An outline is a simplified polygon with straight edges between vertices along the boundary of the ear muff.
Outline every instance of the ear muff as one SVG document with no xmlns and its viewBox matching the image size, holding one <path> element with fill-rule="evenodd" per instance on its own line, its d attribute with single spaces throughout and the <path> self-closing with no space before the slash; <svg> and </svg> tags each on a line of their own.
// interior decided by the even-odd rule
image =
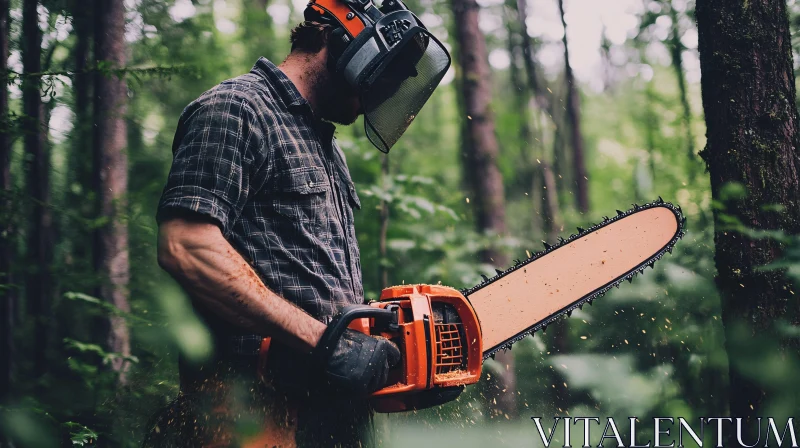
<svg viewBox="0 0 800 448">
<path fill-rule="evenodd" d="M 346 31 L 342 26 L 337 26 L 330 34 L 328 40 L 328 46 L 329 58 L 334 62 L 333 67 L 335 67 L 335 62 L 338 61 L 351 41 L 351 40 Z"/>
</svg>

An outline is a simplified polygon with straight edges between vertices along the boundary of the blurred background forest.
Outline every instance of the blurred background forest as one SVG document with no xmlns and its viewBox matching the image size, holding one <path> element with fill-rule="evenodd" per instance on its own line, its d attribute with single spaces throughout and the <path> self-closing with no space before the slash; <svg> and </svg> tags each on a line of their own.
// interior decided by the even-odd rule
<svg viewBox="0 0 800 448">
<path fill-rule="evenodd" d="M 782 249 L 765 263 L 789 277 L 782 290 L 790 292 L 800 257 L 787 228 L 751 229 L 752 221 L 725 220 L 725 204 L 749 194 L 738 182 L 713 192 L 702 153 L 706 140 L 695 3 L 689 0 L 478 0 L 478 10 L 459 6 L 463 0 L 407 0 L 408 5 L 454 54 L 452 68 L 421 114 L 387 158 L 369 145 L 360 122 L 336 131 L 363 204 L 356 221 L 367 298 L 376 298 L 383 287 L 403 283 L 440 283 L 463 289 L 549 243 L 631 205 L 661 198 L 682 206 L 689 234 L 654 269 L 502 355 L 486 363 L 483 382 L 440 409 L 377 418 L 385 446 L 540 446 L 531 416 L 612 416 L 625 423 L 630 415 L 647 422 L 653 416 L 686 418 L 731 415 L 728 357 L 715 258 L 715 223 L 726 222 L 744 238 L 777 240 Z M 177 354 L 200 360 L 211 352 L 210 338 L 181 289 L 157 266 L 155 208 L 170 166 L 172 139 L 180 113 L 191 100 L 221 81 L 249 71 L 260 55 L 279 63 L 289 51 L 288 31 L 302 19 L 305 0 L 2 0 L 0 6 L 6 87 L 3 91 L 0 286 L 2 316 L 0 445 L 15 446 L 137 446 L 152 414 L 177 394 Z M 736 347 L 745 360 L 732 366 L 758 385 L 768 399 L 756 404 L 758 415 L 787 416 L 798 410 L 791 379 L 800 371 L 792 350 L 798 335 L 790 317 L 775 340 L 743 328 Z M 792 34 L 800 25 L 800 4 L 787 2 Z"/>
</svg>

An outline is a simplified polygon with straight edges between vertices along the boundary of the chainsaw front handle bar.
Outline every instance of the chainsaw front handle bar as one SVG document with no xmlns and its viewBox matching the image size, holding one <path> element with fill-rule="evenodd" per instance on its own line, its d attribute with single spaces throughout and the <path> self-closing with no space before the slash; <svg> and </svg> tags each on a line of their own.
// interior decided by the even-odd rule
<svg viewBox="0 0 800 448">
<path fill-rule="evenodd" d="M 353 321 L 360 318 L 369 318 L 374 319 L 375 325 L 371 327 L 378 330 L 385 329 L 391 331 L 395 331 L 399 328 L 397 310 L 400 308 L 395 305 L 384 308 L 380 308 L 367 305 L 348 305 L 342 309 L 342 311 L 334 317 L 327 327 L 314 350 L 314 356 L 319 362 L 326 363 L 338 344 L 339 340 Z"/>
</svg>

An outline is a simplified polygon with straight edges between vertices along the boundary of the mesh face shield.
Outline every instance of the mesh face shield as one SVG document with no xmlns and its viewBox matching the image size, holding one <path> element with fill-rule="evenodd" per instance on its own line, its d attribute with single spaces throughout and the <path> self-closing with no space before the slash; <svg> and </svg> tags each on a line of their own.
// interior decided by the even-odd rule
<svg viewBox="0 0 800 448">
<path fill-rule="evenodd" d="M 399 0 L 388 0 L 380 10 L 365 0 L 344 0 L 354 13 L 347 16 L 351 22 L 339 20 L 339 14 L 333 13 L 338 4 L 328 3 L 334 0 L 316 0 L 315 6 L 324 12 L 320 17 L 333 16 L 348 31 L 339 33 L 343 41 L 337 41 L 335 46 L 344 47 L 336 57 L 335 70 L 359 93 L 364 114 L 365 132 L 372 144 L 386 154 L 404 133 L 443 78 L 451 63 L 450 55 L 445 48 Z M 355 34 L 352 25 L 353 19 L 360 20 L 365 26 Z M 363 4 L 363 9 L 354 7 L 356 3 Z"/>
<path fill-rule="evenodd" d="M 428 31 L 418 27 L 415 32 L 406 34 L 395 50 L 380 62 L 361 85 L 362 97 L 361 99 L 365 117 L 365 130 L 369 139 L 380 151 L 387 152 L 396 143 L 420 111 L 442 79 L 450 64 L 450 57 L 446 50 Z"/>
</svg>

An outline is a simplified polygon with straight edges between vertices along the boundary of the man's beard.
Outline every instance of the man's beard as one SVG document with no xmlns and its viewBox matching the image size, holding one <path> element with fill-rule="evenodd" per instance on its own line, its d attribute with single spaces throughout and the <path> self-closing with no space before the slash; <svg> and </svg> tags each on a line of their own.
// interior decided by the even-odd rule
<svg viewBox="0 0 800 448">
<path fill-rule="evenodd" d="M 320 117 L 325 120 L 338 124 L 347 126 L 353 124 L 361 113 L 360 110 L 354 112 L 345 110 L 340 106 L 336 106 L 336 104 L 343 104 L 342 100 L 337 101 L 336 100 L 332 101 L 332 107 L 328 108 L 324 108 L 320 112 Z"/>
<path fill-rule="evenodd" d="M 317 72 L 314 81 L 314 85 L 316 90 L 317 104 L 319 108 L 317 112 L 318 116 L 324 120 L 343 125 L 349 125 L 353 124 L 362 112 L 361 107 L 354 107 L 354 101 L 357 97 L 355 90 L 345 81 L 343 77 L 331 73 L 329 68 L 325 67 L 321 72 Z"/>
</svg>

